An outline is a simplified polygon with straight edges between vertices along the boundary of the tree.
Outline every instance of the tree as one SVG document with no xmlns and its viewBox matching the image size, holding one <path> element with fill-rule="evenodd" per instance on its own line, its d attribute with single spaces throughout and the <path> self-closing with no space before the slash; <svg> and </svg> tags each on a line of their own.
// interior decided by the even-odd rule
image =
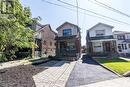
<svg viewBox="0 0 130 87">
<path fill-rule="evenodd" d="M 12 55 L 14 55 L 17 50 L 18 52 L 18 48 L 31 48 L 35 46 L 36 46 L 34 42 L 33 43 L 33 39 L 34 31 L 29 28 L 30 25 L 36 22 L 37 22 L 36 18 L 31 18 L 31 15 L 30 8 L 28 7 L 23 8 L 19 1 L 20 0 L 14 0 L 15 3 L 14 8 L 15 9 L 13 14 L 1 14 L 0 17 L 0 51 L 4 52 L 4 54 L 6 57 L 6 58 L 10 59 Z"/>
</svg>

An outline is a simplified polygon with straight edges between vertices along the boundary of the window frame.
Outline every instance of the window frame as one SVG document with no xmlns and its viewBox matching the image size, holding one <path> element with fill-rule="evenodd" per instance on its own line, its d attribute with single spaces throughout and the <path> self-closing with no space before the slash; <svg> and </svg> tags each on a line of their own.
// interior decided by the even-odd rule
<svg viewBox="0 0 130 87">
<path fill-rule="evenodd" d="M 69 29 L 64 29 L 63 32 L 63 36 L 71 36 L 72 34 L 72 29 L 71 29 L 67 28 Z"/>
<path fill-rule="evenodd" d="M 105 29 L 103 30 L 98 30 L 94 31 L 96 32 L 96 36 L 104 36 L 105 34 Z M 100 33 L 99 34 L 99 32 L 100 32 Z"/>
</svg>

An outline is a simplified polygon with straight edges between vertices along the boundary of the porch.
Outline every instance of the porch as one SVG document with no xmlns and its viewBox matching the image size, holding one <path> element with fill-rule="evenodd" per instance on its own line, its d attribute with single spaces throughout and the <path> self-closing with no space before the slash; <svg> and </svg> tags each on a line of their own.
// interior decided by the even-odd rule
<svg viewBox="0 0 130 87">
<path fill-rule="evenodd" d="M 58 38 L 60 37 L 57 38 L 56 51 L 56 56 L 62 59 L 69 60 L 76 60 L 78 56 L 79 52 L 80 54 L 80 50 L 79 47 L 80 49 L 80 44 L 78 43 L 77 38 L 73 37 L 73 39 L 71 36 L 71 40 L 69 36 L 68 39 L 66 36 L 65 38 L 63 37 Z M 60 39 L 63 38 L 65 39 Z"/>
<path fill-rule="evenodd" d="M 98 55 L 107 56 L 111 54 L 116 54 L 117 53 L 116 40 L 97 40 L 99 41 L 95 41 L 91 42 L 91 46 L 92 44 L 91 51 L 92 49 L 91 55 Z"/>
</svg>

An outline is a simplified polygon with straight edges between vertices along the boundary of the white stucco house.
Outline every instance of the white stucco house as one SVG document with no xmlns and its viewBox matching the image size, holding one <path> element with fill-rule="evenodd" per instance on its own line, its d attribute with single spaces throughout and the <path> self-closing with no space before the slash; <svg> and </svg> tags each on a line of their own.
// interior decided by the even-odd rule
<svg viewBox="0 0 130 87">
<path fill-rule="evenodd" d="M 124 55 L 129 54 L 130 54 L 130 32 L 120 31 L 114 31 L 113 34 L 115 39 L 117 39 L 117 43 L 116 41 L 117 45 L 117 52 L 120 54 L 126 54 Z"/>
<path fill-rule="evenodd" d="M 86 42 L 87 40 L 86 44 L 88 52 L 90 55 L 106 55 L 112 53 L 116 53 L 117 46 L 116 45 L 116 40 L 113 36 L 112 28 L 113 29 L 114 27 L 113 26 L 102 23 L 99 23 L 97 24 L 88 30 L 87 31 Z"/>
</svg>

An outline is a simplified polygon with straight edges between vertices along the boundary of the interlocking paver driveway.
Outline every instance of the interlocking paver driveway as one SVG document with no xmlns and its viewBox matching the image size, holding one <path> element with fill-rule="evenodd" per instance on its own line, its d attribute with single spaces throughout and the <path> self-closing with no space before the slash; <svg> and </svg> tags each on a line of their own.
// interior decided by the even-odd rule
<svg viewBox="0 0 130 87">
<path fill-rule="evenodd" d="M 84 55 L 81 59 L 79 59 L 74 68 L 66 84 L 66 87 L 73 87 L 78 86 L 85 85 L 93 83 L 102 81 L 106 80 L 115 79 L 113 78 L 117 78 L 119 77 L 115 74 L 107 70 L 102 67 L 91 58 L 88 56 Z"/>
</svg>

